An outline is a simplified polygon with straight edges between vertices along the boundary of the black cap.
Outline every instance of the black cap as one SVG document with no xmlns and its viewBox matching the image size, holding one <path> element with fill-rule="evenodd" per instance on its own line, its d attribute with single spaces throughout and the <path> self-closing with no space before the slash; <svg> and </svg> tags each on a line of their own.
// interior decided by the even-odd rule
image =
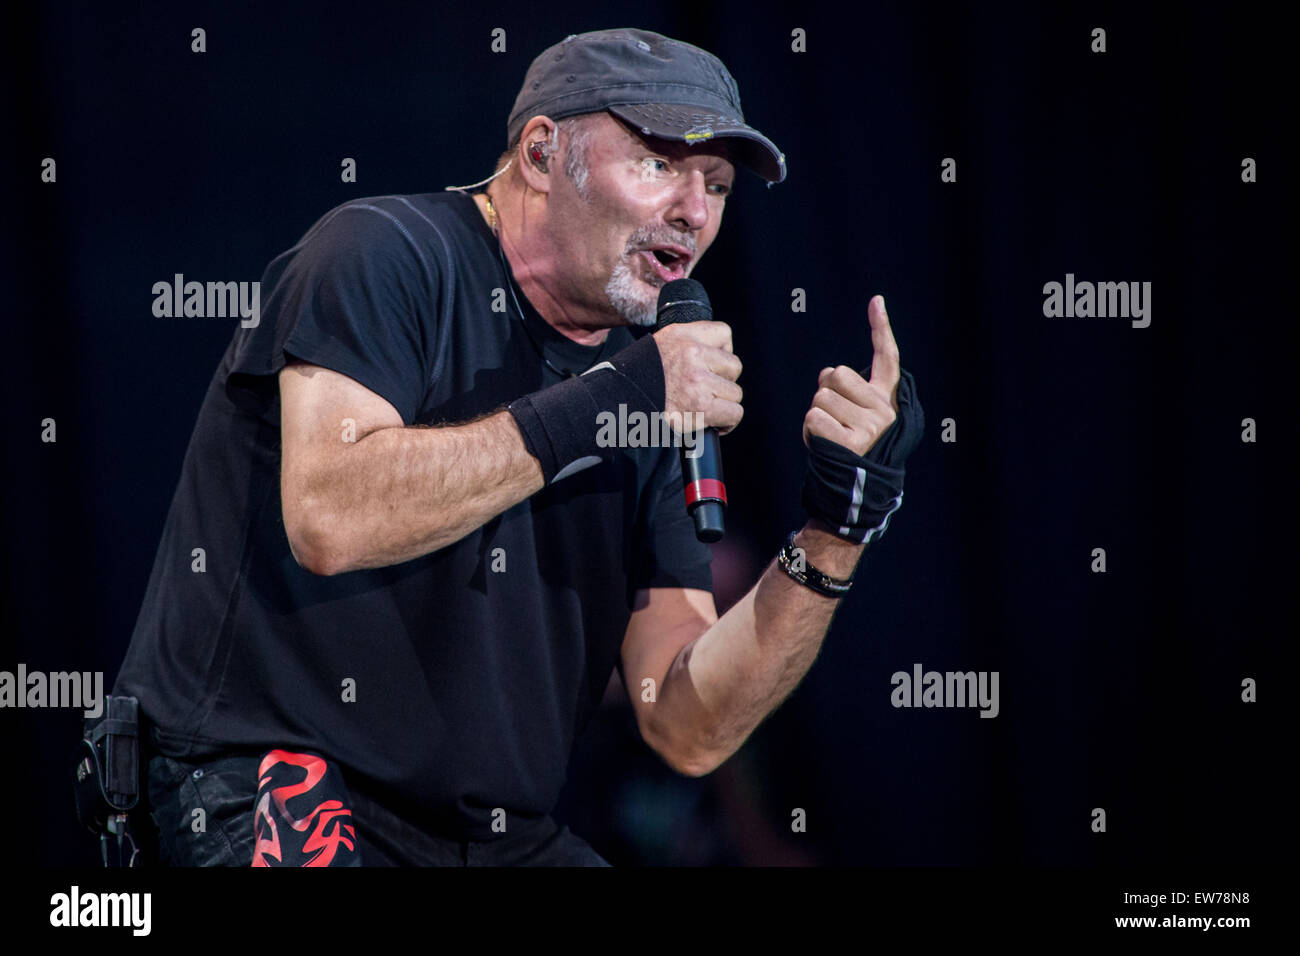
<svg viewBox="0 0 1300 956">
<path fill-rule="evenodd" d="M 622 28 L 571 35 L 532 61 L 507 123 L 507 146 L 514 143 L 531 117 L 542 114 L 553 119 L 606 110 L 633 125 L 646 135 L 694 144 L 724 137 L 736 139 L 736 160 L 772 184 L 783 181 L 787 173 L 784 155 L 767 137 L 745 123 L 736 82 L 719 59 L 698 47 L 645 30 Z"/>
</svg>

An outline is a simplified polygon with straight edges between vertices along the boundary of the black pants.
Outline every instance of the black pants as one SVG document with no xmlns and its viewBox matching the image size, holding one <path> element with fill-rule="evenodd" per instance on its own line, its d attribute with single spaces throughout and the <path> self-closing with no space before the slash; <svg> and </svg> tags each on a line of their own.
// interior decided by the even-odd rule
<svg viewBox="0 0 1300 956">
<path fill-rule="evenodd" d="M 259 755 L 230 755 L 190 764 L 157 754 L 148 763 L 149 815 L 158 830 L 159 863 L 176 866 L 251 866 L 254 857 Z M 414 826 L 354 790 L 348 791 L 357 854 L 348 854 L 351 865 L 384 866 L 610 866 L 586 842 L 548 817 L 529 824 L 522 833 L 506 833 L 488 842 L 459 841 L 438 837 Z"/>
</svg>

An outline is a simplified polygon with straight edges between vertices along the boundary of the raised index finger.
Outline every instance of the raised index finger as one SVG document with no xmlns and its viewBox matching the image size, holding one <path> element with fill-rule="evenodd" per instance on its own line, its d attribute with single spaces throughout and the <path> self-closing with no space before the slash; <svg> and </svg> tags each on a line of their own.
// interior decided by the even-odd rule
<svg viewBox="0 0 1300 956">
<path fill-rule="evenodd" d="M 871 330 L 873 357 L 869 382 L 886 391 L 892 403 L 896 405 L 896 391 L 900 378 L 900 360 L 898 348 L 892 332 L 882 295 L 874 296 L 869 305 L 868 314 Z"/>
</svg>

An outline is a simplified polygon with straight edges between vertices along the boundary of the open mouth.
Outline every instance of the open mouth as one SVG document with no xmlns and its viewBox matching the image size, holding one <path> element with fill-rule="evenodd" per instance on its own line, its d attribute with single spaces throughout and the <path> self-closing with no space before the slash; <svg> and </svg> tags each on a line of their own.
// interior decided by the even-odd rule
<svg viewBox="0 0 1300 956">
<path fill-rule="evenodd" d="M 667 245 L 638 251 L 650 266 L 652 271 L 665 283 L 686 277 L 686 269 L 691 257 L 685 250 Z"/>
</svg>

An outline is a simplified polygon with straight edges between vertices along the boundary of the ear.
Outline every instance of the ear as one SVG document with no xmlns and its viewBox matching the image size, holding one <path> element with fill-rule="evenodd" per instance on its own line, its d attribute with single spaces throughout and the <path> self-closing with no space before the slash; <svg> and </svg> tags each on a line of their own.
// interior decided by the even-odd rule
<svg viewBox="0 0 1300 956">
<path fill-rule="evenodd" d="M 516 164 L 525 183 L 530 189 L 543 193 L 549 193 L 550 175 L 555 168 L 550 152 L 550 144 L 556 128 L 556 122 L 544 115 L 538 115 L 531 118 L 525 126 L 522 132 L 516 156 Z M 531 146 L 535 143 L 540 144 L 546 152 L 545 170 L 534 161 L 531 152 Z"/>
</svg>

